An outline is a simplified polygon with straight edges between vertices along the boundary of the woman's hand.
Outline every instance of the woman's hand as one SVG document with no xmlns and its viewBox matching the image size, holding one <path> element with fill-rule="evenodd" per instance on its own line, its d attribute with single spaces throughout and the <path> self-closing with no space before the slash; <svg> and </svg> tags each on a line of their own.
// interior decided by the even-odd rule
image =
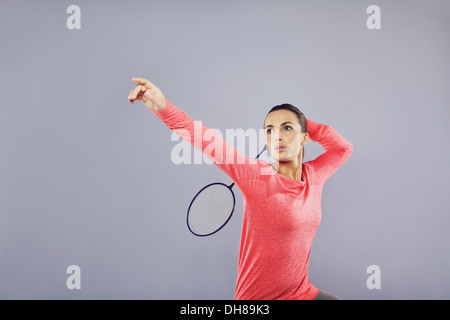
<svg viewBox="0 0 450 320">
<path fill-rule="evenodd" d="M 140 100 L 149 108 L 153 110 L 159 111 L 163 109 L 166 105 L 166 98 L 163 94 L 161 90 L 148 80 L 143 78 L 132 78 L 132 81 L 138 83 L 138 84 L 130 93 L 128 97 L 130 104 L 133 104 L 135 100 Z"/>
</svg>

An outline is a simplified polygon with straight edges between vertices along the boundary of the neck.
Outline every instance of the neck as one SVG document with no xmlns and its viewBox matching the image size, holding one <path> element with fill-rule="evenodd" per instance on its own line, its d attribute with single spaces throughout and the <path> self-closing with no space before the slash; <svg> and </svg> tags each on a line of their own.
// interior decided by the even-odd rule
<svg viewBox="0 0 450 320">
<path fill-rule="evenodd" d="M 281 161 L 273 163 L 273 166 L 280 174 L 288 178 L 300 181 L 302 181 L 301 177 L 302 171 L 302 162 L 300 161 Z"/>
</svg>

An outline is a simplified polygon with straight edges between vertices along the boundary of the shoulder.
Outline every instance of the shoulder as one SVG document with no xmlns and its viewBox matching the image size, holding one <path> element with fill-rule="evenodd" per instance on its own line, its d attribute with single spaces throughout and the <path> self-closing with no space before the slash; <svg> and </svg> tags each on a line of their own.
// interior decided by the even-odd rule
<svg viewBox="0 0 450 320">
<path fill-rule="evenodd" d="M 260 159 L 252 159 L 253 165 L 251 165 L 252 169 L 252 179 L 255 180 L 263 180 L 267 181 L 269 177 L 276 173 L 276 172 L 270 163 Z"/>
</svg>

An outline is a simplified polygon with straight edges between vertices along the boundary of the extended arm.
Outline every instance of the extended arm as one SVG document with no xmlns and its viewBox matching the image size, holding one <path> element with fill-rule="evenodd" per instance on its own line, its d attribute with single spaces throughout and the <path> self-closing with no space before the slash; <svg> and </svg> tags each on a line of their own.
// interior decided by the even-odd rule
<svg viewBox="0 0 450 320">
<path fill-rule="evenodd" d="M 159 111 L 152 109 L 153 113 L 166 124 L 168 128 L 175 132 L 182 138 L 209 158 L 218 167 L 230 177 L 236 184 L 240 188 L 245 181 L 251 179 L 251 176 L 256 174 L 258 169 L 256 160 L 245 156 L 223 139 L 220 134 L 197 121 L 175 106 L 166 99 L 165 107 Z"/>
</svg>

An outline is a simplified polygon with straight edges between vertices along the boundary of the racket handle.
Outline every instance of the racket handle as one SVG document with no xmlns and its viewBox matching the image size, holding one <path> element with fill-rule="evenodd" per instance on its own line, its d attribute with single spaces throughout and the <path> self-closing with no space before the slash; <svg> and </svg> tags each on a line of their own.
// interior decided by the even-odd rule
<svg viewBox="0 0 450 320">
<path fill-rule="evenodd" d="M 266 150 L 266 145 L 265 145 L 261 152 L 257 155 L 256 159 L 258 159 L 261 154 Z"/>
</svg>

